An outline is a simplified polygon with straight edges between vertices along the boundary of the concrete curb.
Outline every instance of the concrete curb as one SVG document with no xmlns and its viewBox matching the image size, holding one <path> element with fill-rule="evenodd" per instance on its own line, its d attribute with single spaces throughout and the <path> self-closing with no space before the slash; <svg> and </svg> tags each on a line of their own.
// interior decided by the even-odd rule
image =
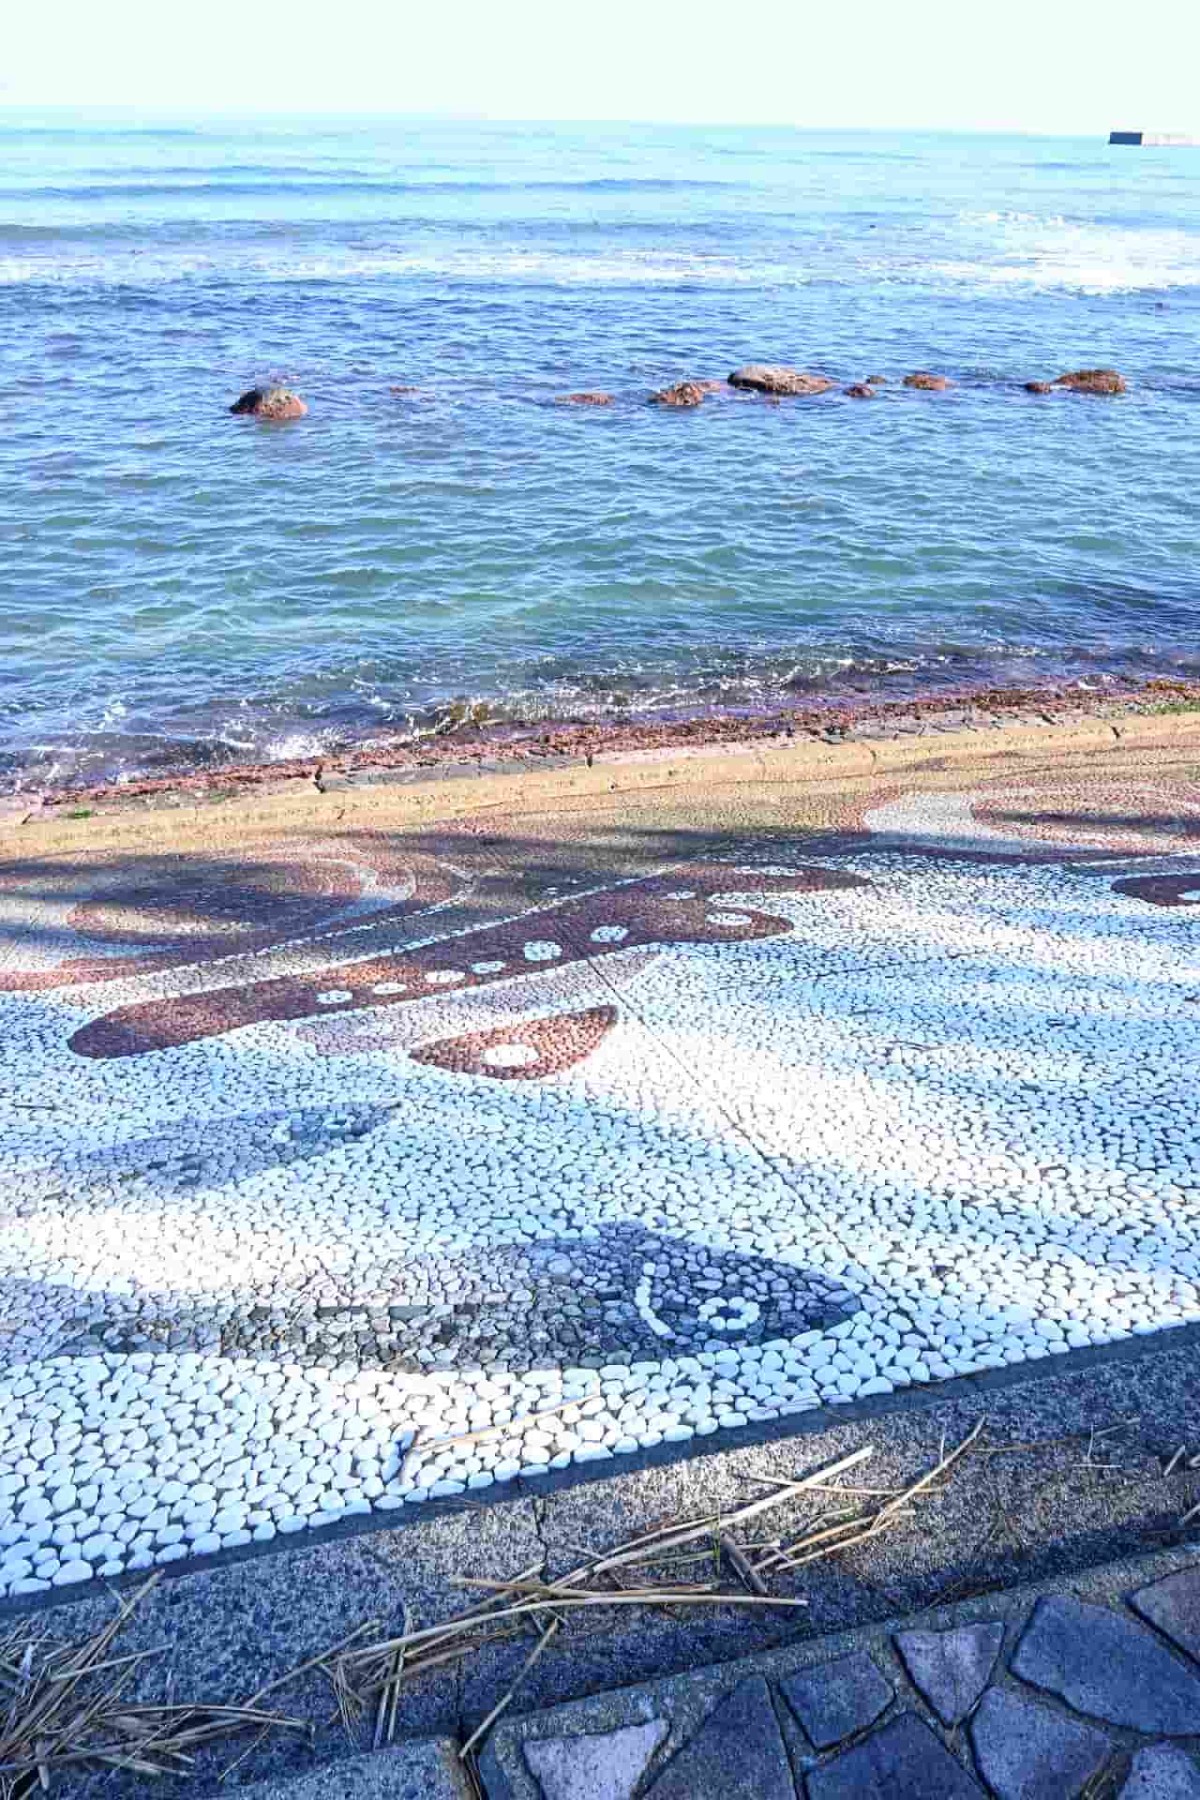
<svg viewBox="0 0 1200 1800">
<path fill-rule="evenodd" d="M 1116 722 L 1102 719 L 1066 724 L 1021 722 L 982 729 L 964 729 L 881 740 L 832 743 L 785 739 L 709 750 L 622 752 L 592 763 L 565 759 L 554 768 L 504 767 L 397 769 L 356 787 L 351 775 L 322 790 L 311 777 L 292 776 L 275 785 L 225 797 L 171 796 L 146 811 L 134 801 L 97 805 L 86 820 L 32 815 L 0 829 L 0 851 L 18 854 L 129 849 L 152 840 L 160 850 L 273 830 L 427 826 L 490 810 L 517 816 L 590 802 L 611 805 L 616 796 L 723 789 L 852 786 L 893 777 L 937 773 L 951 775 L 981 763 L 997 774 L 1005 764 L 1086 756 L 1093 767 L 1097 754 L 1200 751 L 1200 715 L 1129 715 Z"/>
<path fill-rule="evenodd" d="M 460 1760 L 456 1743 L 447 1738 L 411 1739 L 388 1749 L 331 1763 L 302 1775 L 265 1780 L 237 1790 L 244 1800 L 472 1800 L 473 1791 Z"/>
</svg>

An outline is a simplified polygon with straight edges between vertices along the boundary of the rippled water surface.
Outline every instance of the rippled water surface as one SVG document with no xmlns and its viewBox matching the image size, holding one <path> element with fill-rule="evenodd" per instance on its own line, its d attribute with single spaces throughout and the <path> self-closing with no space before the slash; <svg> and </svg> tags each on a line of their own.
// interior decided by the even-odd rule
<svg viewBox="0 0 1200 1800">
<path fill-rule="evenodd" d="M 759 706 L 800 692 L 1200 671 L 1200 365 L 1200 150 L 1121 150 L 1076 140 L 819 135 L 780 130 L 494 126 L 420 122 L 125 125 L 0 115 L 0 770 L 8 781 L 297 753 L 426 719 L 458 696 L 525 718 Z M 846 380 L 888 374 L 884 398 L 770 404 L 729 395 L 682 414 L 646 406 L 650 390 L 685 376 L 719 376 L 746 359 L 786 361 Z M 308 398 L 308 419 L 275 428 L 228 415 L 229 401 L 261 378 L 285 378 Z M 1022 381 L 1099 363 L 1127 373 L 1127 398 L 1028 397 Z M 905 393 L 896 378 L 922 367 L 953 377 L 950 394 Z M 564 409 L 554 397 L 580 387 L 613 392 L 610 409 Z"/>
</svg>

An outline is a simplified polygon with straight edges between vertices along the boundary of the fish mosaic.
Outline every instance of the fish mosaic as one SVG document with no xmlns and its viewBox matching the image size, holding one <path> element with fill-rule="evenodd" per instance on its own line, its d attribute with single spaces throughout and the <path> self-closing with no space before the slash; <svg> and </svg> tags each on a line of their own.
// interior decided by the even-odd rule
<svg viewBox="0 0 1200 1800">
<path fill-rule="evenodd" d="M 548 1238 L 529 1245 L 489 1245 L 448 1258 L 422 1253 L 391 1266 L 388 1294 L 359 1305 L 296 1299 L 216 1311 L 202 1306 L 162 1317 L 94 1311 L 86 1333 L 63 1348 L 89 1354 L 101 1347 L 136 1351 L 170 1340 L 172 1350 L 218 1349 L 225 1355 L 334 1366 L 347 1362 L 413 1373 L 486 1368 L 516 1372 L 679 1356 L 792 1338 L 811 1330 L 823 1330 L 855 1313 L 858 1302 L 846 1285 L 780 1260 L 668 1237 L 631 1223 L 606 1223 L 570 1239 Z"/>
</svg>

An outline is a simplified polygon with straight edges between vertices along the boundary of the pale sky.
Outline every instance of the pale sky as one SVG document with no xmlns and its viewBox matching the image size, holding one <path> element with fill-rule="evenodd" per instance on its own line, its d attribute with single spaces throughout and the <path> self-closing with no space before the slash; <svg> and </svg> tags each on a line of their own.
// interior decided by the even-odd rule
<svg viewBox="0 0 1200 1800">
<path fill-rule="evenodd" d="M 1105 133 L 1113 126 L 1200 132 L 1200 0 L 819 0 L 456 0 L 76 0 L 9 0 L 0 45 L 0 105 L 132 106 L 149 110 L 446 113 L 509 119 L 640 119 L 780 123 L 814 127 L 915 127 Z"/>
</svg>

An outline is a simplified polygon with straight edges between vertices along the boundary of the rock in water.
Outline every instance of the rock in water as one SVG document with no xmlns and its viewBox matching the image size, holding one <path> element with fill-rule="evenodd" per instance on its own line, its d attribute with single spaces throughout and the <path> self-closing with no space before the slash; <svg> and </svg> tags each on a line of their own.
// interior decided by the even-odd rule
<svg viewBox="0 0 1200 1800">
<path fill-rule="evenodd" d="M 1055 379 L 1053 386 L 1064 387 L 1077 392 L 1106 395 L 1120 395 L 1128 391 L 1125 379 L 1114 369 L 1087 369 L 1065 374 Z"/>
<path fill-rule="evenodd" d="M 732 387 L 775 395 L 809 395 L 823 393 L 836 385 L 831 379 L 784 367 L 751 364 L 742 367 L 729 374 L 728 381 Z"/>
<path fill-rule="evenodd" d="M 946 391 L 954 385 L 947 377 L 923 371 L 917 371 L 904 377 L 903 384 L 906 388 L 930 391 Z"/>
<path fill-rule="evenodd" d="M 566 405 L 606 407 L 613 404 L 614 398 L 611 394 L 601 391 L 581 391 L 566 394 L 558 397 L 559 403 Z"/>
<path fill-rule="evenodd" d="M 308 409 L 306 403 L 294 392 L 284 387 L 255 387 L 243 393 L 229 408 L 232 414 L 247 415 L 271 421 L 281 421 L 298 419 L 307 415 Z"/>
<path fill-rule="evenodd" d="M 701 384 L 690 381 L 683 381 L 650 395 L 650 403 L 663 406 L 684 408 L 698 406 L 704 401 L 705 389 Z"/>
<path fill-rule="evenodd" d="M 855 399 L 873 399 L 877 397 L 873 387 L 868 383 L 857 383 L 847 386 L 843 391 L 845 396 Z"/>
<path fill-rule="evenodd" d="M 1031 380 L 1024 384 L 1025 391 L 1032 394 L 1043 395 L 1052 394 L 1053 390 L 1053 384 L 1045 381 L 1037 380 Z"/>
</svg>

